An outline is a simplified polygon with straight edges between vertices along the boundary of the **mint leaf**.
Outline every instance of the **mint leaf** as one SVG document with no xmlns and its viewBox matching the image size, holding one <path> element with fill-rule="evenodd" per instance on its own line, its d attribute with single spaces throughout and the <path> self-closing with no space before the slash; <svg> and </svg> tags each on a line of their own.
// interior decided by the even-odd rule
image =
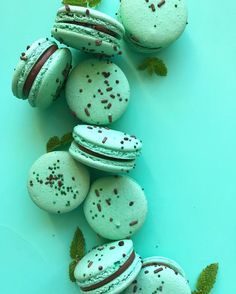
<svg viewBox="0 0 236 294">
<path fill-rule="evenodd" d="M 82 259 L 85 254 L 85 240 L 82 232 L 78 227 L 74 235 L 70 248 L 70 255 L 72 259 L 78 260 Z"/>
<path fill-rule="evenodd" d="M 218 263 L 214 263 L 207 266 L 201 273 L 198 279 L 196 286 L 196 290 L 191 293 L 193 294 L 209 294 L 213 288 L 215 284 L 218 271 L 219 267 Z"/>
<path fill-rule="evenodd" d="M 168 71 L 166 66 L 162 60 L 156 57 L 152 57 L 144 60 L 138 67 L 139 70 L 145 70 L 151 75 L 155 74 L 154 73 L 159 76 L 166 76 Z"/>
<path fill-rule="evenodd" d="M 56 136 L 53 137 L 48 140 L 50 141 L 48 141 L 46 146 L 47 152 L 51 152 L 53 151 L 60 146 L 60 139 Z"/>
<path fill-rule="evenodd" d="M 76 282 L 76 280 L 74 275 L 75 267 L 76 269 L 77 262 L 78 261 L 74 260 L 69 264 L 69 275 L 70 279 L 72 282 Z"/>
<path fill-rule="evenodd" d="M 61 149 L 72 142 L 73 141 L 73 137 L 72 133 L 67 133 L 61 137 L 61 140 L 59 137 L 55 136 L 49 139 L 48 143 L 47 141 L 46 149 L 48 153 L 56 150 Z"/>
</svg>

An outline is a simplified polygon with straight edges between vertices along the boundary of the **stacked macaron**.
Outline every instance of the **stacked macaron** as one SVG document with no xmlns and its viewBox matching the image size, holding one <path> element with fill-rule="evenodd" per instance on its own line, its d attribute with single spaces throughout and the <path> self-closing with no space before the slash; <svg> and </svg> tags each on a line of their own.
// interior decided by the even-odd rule
<svg viewBox="0 0 236 294">
<path fill-rule="evenodd" d="M 27 99 L 32 107 L 47 108 L 59 96 L 64 84 L 66 99 L 73 115 L 86 124 L 81 124 L 73 128 L 73 140 L 68 152 L 64 151 L 51 152 L 40 157 L 31 167 L 28 178 L 28 191 L 31 198 L 36 205 L 47 212 L 59 214 L 67 213 L 75 209 L 84 202 L 84 214 L 88 223 L 95 233 L 113 242 L 102 245 L 90 251 L 76 266 L 74 275 L 82 293 L 100 294 L 137 293 L 190 294 L 191 292 L 183 271 L 177 263 L 162 257 L 153 257 L 142 260 L 134 249 L 132 240 L 127 240 L 136 233 L 144 224 L 147 214 L 147 199 L 144 191 L 138 183 L 130 177 L 113 173 L 129 172 L 135 167 L 137 157 L 141 154 L 142 142 L 135 136 L 105 127 L 119 119 L 127 109 L 130 98 L 130 85 L 123 71 L 106 57 L 121 55 L 121 44 L 124 36 L 134 49 L 144 52 L 154 52 L 169 45 L 180 36 L 186 26 L 187 12 L 184 0 L 157 1 L 121 0 L 119 16 L 122 23 L 105 14 L 90 8 L 71 5 L 66 5 L 58 10 L 51 35 L 61 43 L 87 53 L 94 53 L 107 59 L 91 58 L 80 63 L 70 72 L 72 61 L 72 54 L 68 48 L 59 48 L 55 41 L 44 38 L 37 40 L 22 53 L 14 74 L 12 85 L 13 94 L 20 99 Z M 112 173 L 112 175 L 99 178 L 90 185 L 90 168 Z"/>
</svg>

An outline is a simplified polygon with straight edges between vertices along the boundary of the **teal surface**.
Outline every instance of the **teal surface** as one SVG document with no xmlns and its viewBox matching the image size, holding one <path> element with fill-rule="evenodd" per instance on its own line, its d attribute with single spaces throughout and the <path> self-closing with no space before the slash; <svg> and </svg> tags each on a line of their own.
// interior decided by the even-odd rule
<svg viewBox="0 0 236 294">
<path fill-rule="evenodd" d="M 174 45 L 159 54 L 168 65 L 169 73 L 167 78 L 150 77 L 144 73 L 136 70 L 142 56 L 127 50 L 123 57 L 117 57 L 116 61 L 126 73 L 132 88 L 132 100 L 128 110 L 122 119 L 117 122 L 114 127 L 141 137 L 144 144 L 143 154 L 137 163 L 137 167 L 131 174 L 145 189 L 149 202 L 149 213 L 145 225 L 133 239 L 137 250 L 144 258 L 153 255 L 162 255 L 176 260 L 183 266 L 192 286 L 202 268 L 212 262 L 218 261 L 221 265 L 217 284 L 212 294 L 236 293 L 234 270 L 236 259 L 236 183 L 235 179 L 236 167 L 236 32 L 235 28 L 236 10 L 236 1 L 230 0 L 225 3 L 218 1 L 199 1 L 189 0 L 189 24 L 185 33 Z M 61 5 L 59 1 L 42 0 L 38 2 L 27 0 L 23 2 L 14 0 L 2 2 L 0 23 L 1 39 L 0 45 L 1 127 L 0 243 L 0 294 L 34 293 L 57 294 L 79 293 L 77 287 L 68 281 L 67 266 L 69 262 L 68 246 L 77 225 L 84 230 L 88 248 L 102 242 L 86 224 L 81 208 L 65 216 L 52 216 L 38 209 L 31 201 L 27 194 L 26 185 L 28 171 L 31 165 L 45 150 L 45 144 L 50 136 L 62 134 L 70 130 L 76 123 L 70 114 L 63 97 L 49 109 L 44 111 L 33 109 L 25 102 L 14 98 L 11 92 L 11 76 L 20 54 L 26 46 L 41 36 L 49 36 L 57 8 Z M 104 0 L 99 9 L 115 15 L 119 1 Z M 84 55 L 74 51 L 76 60 L 83 59 Z"/>
</svg>

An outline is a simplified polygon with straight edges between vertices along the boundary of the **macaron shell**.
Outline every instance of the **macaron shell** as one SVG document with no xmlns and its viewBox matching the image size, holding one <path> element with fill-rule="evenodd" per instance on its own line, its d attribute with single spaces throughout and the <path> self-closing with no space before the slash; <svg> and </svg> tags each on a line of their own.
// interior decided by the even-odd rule
<svg viewBox="0 0 236 294">
<path fill-rule="evenodd" d="M 83 62 L 73 69 L 68 79 L 66 86 L 66 98 L 70 108 L 78 118 L 85 122 L 90 124 L 103 125 L 112 123 L 119 119 L 127 109 L 130 96 L 130 89 L 128 80 L 121 69 L 116 65 L 110 61 L 91 59 Z"/>
<path fill-rule="evenodd" d="M 55 152 L 47 153 L 39 158 L 32 166 L 29 173 L 28 182 L 28 191 L 31 198 L 37 206 L 49 212 L 59 214 L 68 212 L 78 207 L 84 200 L 89 190 L 90 178 L 87 168 L 73 160 L 73 159 L 68 152 L 57 151 Z"/>
<path fill-rule="evenodd" d="M 158 7 L 163 1 L 159 0 L 152 2 L 153 6 L 148 2 L 141 0 L 121 0 L 120 12 L 120 16 L 126 29 L 127 38 L 133 37 L 133 44 L 138 43 L 142 46 L 153 49 L 159 50 L 169 45 L 179 37 L 185 29 L 187 20 L 187 9 L 185 0 L 173 0 L 165 1 L 164 4 Z"/>
<path fill-rule="evenodd" d="M 71 53 L 68 48 L 63 48 L 57 50 L 47 61 L 43 66 L 37 76 L 34 82 L 30 91 L 28 99 L 30 104 L 34 107 L 45 108 L 51 105 L 53 101 L 54 101 L 58 98 L 61 89 L 69 73 L 72 59 Z"/>
<path fill-rule="evenodd" d="M 79 125 L 74 128 L 73 134 L 75 141 L 82 144 L 83 146 L 88 147 L 91 145 L 103 148 L 118 151 L 125 153 L 126 152 L 138 152 L 142 147 L 142 142 L 135 137 L 137 136 L 127 134 L 119 131 L 106 128 L 89 125 Z M 95 150 L 98 151 L 100 150 Z"/>
<path fill-rule="evenodd" d="M 19 60 L 15 70 L 12 82 L 12 91 L 14 95 L 15 96 L 21 99 L 26 99 L 29 97 L 25 97 L 23 93 L 23 88 L 27 77 L 33 67 L 42 54 L 50 47 L 53 45 L 56 45 L 56 43 L 44 38 L 41 38 L 34 42 L 25 52 L 25 54 L 26 60 Z"/>
<path fill-rule="evenodd" d="M 89 224 L 96 233 L 105 238 L 113 240 L 116 240 L 130 237 L 140 229 L 144 222 L 147 214 L 147 202 L 146 197 L 142 189 L 132 178 L 124 176 L 115 176 L 111 177 L 100 178 L 92 184 L 92 186 L 84 204 L 84 210 L 85 216 Z"/>
<path fill-rule="evenodd" d="M 187 281 L 186 278 L 179 273 L 172 269 L 163 265 L 155 265 L 145 266 L 145 264 L 153 262 L 169 261 L 166 259 L 160 259 L 157 257 L 153 257 L 155 258 L 144 259 L 142 269 L 136 279 L 124 292 L 124 294 L 131 294 L 136 293 L 141 294 L 152 293 L 173 294 L 191 294 L 191 290 Z M 175 262 L 175 266 L 177 265 Z"/>
<path fill-rule="evenodd" d="M 135 164 L 135 160 L 126 162 L 124 161 L 115 161 L 111 159 L 111 160 L 99 158 L 95 156 L 90 155 L 80 150 L 75 142 L 72 142 L 71 147 L 70 145 L 69 151 L 73 158 L 82 163 L 90 167 L 103 171 L 113 173 L 123 172 L 128 171 L 134 168 Z"/>
</svg>

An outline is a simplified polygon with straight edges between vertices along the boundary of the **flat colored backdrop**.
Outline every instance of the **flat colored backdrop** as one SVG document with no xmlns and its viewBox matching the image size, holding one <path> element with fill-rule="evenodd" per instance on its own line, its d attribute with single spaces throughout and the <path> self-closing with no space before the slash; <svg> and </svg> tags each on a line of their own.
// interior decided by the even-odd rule
<svg viewBox="0 0 236 294">
<path fill-rule="evenodd" d="M 133 239 L 137 251 L 144 257 L 152 255 L 163 255 L 177 260 L 185 270 L 192 286 L 203 267 L 210 263 L 218 261 L 221 265 L 217 284 L 212 294 L 236 293 L 235 274 L 236 250 L 236 72 L 236 1 L 228 0 L 227 4 L 221 1 L 199 1 L 189 0 L 189 24 L 184 34 L 174 45 L 158 54 L 168 65 L 169 73 L 167 78 L 151 77 L 137 70 L 137 66 L 144 57 L 127 49 L 124 55 L 115 59 L 127 75 L 132 88 L 132 99 L 128 111 L 113 127 L 128 132 L 133 133 L 142 138 L 144 145 L 143 153 L 137 164 L 137 168 L 130 173 L 145 189 L 149 203 L 149 213 L 145 225 Z M 59 216 L 50 215 L 37 208 L 30 200 L 27 193 L 26 184 L 28 171 L 32 163 L 45 152 L 45 146 L 49 137 L 70 131 L 77 122 L 71 116 L 63 96 L 50 109 L 43 111 L 31 108 L 28 103 L 14 98 L 11 92 L 11 77 L 15 66 L 26 46 L 41 36 L 50 36 L 50 32 L 60 0 L 22 1 L 11 0 L 1 3 L 0 33 L 1 31 L 0 54 L 1 116 L 0 170 L 1 174 L 0 197 L 0 294 L 42 294 L 67 294 L 79 293 L 77 286 L 69 281 L 67 271 L 69 260 L 69 245 L 77 225 L 84 231 L 88 249 L 102 242 L 86 224 L 81 207 L 70 214 Z M 103 0 L 100 10 L 115 16 L 119 0 Z M 74 50 L 75 64 L 80 60 L 88 57 Z"/>
</svg>

